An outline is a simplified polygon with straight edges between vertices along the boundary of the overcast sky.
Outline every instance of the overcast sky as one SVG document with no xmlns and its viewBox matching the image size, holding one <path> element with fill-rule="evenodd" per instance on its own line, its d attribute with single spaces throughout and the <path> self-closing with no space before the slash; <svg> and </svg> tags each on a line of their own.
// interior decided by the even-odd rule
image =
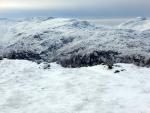
<svg viewBox="0 0 150 113">
<path fill-rule="evenodd" d="M 70 17 L 89 17 L 93 18 L 102 17 L 106 18 L 117 17 L 127 17 L 146 16 L 150 16 L 150 12 L 149 14 L 150 8 L 150 0 L 0 0 L 0 17 L 13 17 L 32 16 L 51 16 Z"/>
</svg>

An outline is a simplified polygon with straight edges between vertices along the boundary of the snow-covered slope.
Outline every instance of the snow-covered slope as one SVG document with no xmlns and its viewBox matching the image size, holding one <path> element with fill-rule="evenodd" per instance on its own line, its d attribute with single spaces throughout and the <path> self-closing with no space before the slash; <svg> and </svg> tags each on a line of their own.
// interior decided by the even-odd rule
<svg viewBox="0 0 150 113">
<path fill-rule="evenodd" d="M 143 31 L 150 30 L 150 20 L 146 18 L 142 17 L 138 17 L 135 19 L 133 19 L 119 25 L 119 28 L 132 29 L 140 31 Z"/>
<path fill-rule="evenodd" d="M 7 19 L 0 19 L 0 98 L 0 113 L 132 113 L 130 112 L 139 113 L 150 113 L 150 69 L 145 67 L 138 67 L 132 64 L 120 64 L 123 63 L 133 63 L 140 66 L 150 66 L 150 29 L 149 31 L 150 20 L 143 18 L 139 18 L 122 24 L 116 27 L 110 27 L 101 25 L 94 25 L 86 21 L 82 21 L 74 19 L 70 19 L 46 17 L 36 17 L 32 18 L 26 18 L 13 20 Z M 11 59 L 28 59 L 26 60 L 13 60 L 1 59 L 4 57 Z M 83 68 L 65 68 L 64 67 L 81 67 Z M 96 64 L 107 64 L 108 66 Z M 83 67 L 81 66 L 93 66 L 91 67 Z M 56 62 L 51 64 L 47 62 Z M 59 64 L 63 66 L 62 68 Z"/>
<path fill-rule="evenodd" d="M 86 21 L 82 21 L 74 19 L 55 18 L 49 17 L 51 18 L 41 17 L 33 17 L 35 18 L 30 18 L 14 20 L 4 19 L 0 20 L 0 56 L 12 59 L 26 59 L 34 61 L 40 61 L 55 62 L 59 63 L 63 66 L 68 67 L 77 67 L 93 65 L 104 63 L 110 65 L 121 62 L 122 63 L 133 63 L 137 65 L 144 66 L 150 66 L 150 32 L 146 26 L 149 26 L 149 20 L 143 19 L 138 20 L 138 22 L 136 18 L 134 21 L 123 24 L 117 27 L 110 27 L 94 25 Z M 140 26 L 143 28 L 139 31 Z"/>
<path fill-rule="evenodd" d="M 102 65 L 99 65 L 91 67 L 85 67 L 72 69 L 64 68 L 57 64 L 53 63 L 51 65 L 51 69 L 43 70 L 43 64 L 38 65 L 38 64 L 29 61 L 19 60 L 5 60 L 7 59 L 0 61 L 0 109 L 0 113 L 132 113 L 149 113 L 150 111 L 150 69 L 148 68 L 138 67 L 131 64 L 117 64 L 112 70 L 108 70 L 106 66 Z M 117 69 L 121 73 L 114 73 Z"/>
</svg>

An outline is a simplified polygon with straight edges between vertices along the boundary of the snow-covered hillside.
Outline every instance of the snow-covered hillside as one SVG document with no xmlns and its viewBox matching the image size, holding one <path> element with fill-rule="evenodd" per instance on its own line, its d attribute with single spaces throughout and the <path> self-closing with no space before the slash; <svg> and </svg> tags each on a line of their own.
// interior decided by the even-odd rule
<svg viewBox="0 0 150 113">
<path fill-rule="evenodd" d="M 0 113 L 132 113 L 150 113 L 150 68 L 146 67 L 150 65 L 150 20 L 145 18 L 137 18 L 124 23 L 118 26 L 112 27 L 100 25 L 94 25 L 88 22 L 75 19 L 70 19 L 46 17 L 33 17 L 35 18 L 11 19 L 0 19 L 0 98 Z M 65 67 L 82 67 L 80 68 L 63 68 Z M 105 65 L 97 65 L 99 64 L 107 64 Z M 16 59 L 14 60 L 7 60 L 9 59 Z M 144 67 L 137 67 L 139 66 L 146 66 Z"/>
<path fill-rule="evenodd" d="M 131 64 L 115 64 L 114 69 L 110 70 L 107 69 L 107 66 L 101 65 L 90 67 L 74 68 L 76 69 L 68 68 L 64 68 L 57 64 L 53 63 L 51 64 L 51 68 L 44 70 L 44 64 L 39 65 L 33 62 L 21 60 L 5 60 L 0 61 L 0 98 L 0 113 L 149 113 L 150 111 L 150 69 L 148 68 L 138 67 Z M 117 73 L 116 69 L 121 72 Z"/>
<path fill-rule="evenodd" d="M 121 28 L 128 29 L 132 29 L 140 31 L 143 31 L 150 30 L 150 20 L 145 18 L 146 17 L 138 17 L 135 19 L 133 19 L 119 25 L 119 28 L 123 29 Z"/>
<path fill-rule="evenodd" d="M 11 59 L 25 59 L 40 62 L 56 62 L 60 64 L 65 67 L 76 67 L 89 66 L 103 63 L 106 64 L 111 65 L 115 63 L 133 63 L 140 66 L 150 66 L 150 32 L 149 28 L 150 20 L 143 18 L 138 18 L 128 22 L 120 25 L 116 27 L 110 27 L 101 25 L 94 25 L 88 22 L 75 19 L 54 18 L 50 17 L 49 18 L 45 17 L 33 17 L 35 18 L 17 19 L 16 20 L 2 19 L 0 21 L 0 56 Z"/>
</svg>

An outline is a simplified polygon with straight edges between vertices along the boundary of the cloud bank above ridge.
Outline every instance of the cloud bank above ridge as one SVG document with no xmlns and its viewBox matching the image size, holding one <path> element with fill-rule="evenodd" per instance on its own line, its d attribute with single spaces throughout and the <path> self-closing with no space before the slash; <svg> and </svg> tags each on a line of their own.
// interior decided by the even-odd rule
<svg viewBox="0 0 150 113">
<path fill-rule="evenodd" d="M 11 11 L 18 12 L 18 10 L 27 12 L 28 11 L 36 12 L 38 14 L 36 11 L 43 12 L 41 11 L 45 12 L 46 11 L 52 14 L 52 12 L 55 12 L 56 15 L 60 13 L 62 15 L 71 15 L 69 14 L 76 15 L 87 15 L 92 16 L 90 15 L 96 16 L 103 15 L 101 16 L 111 15 L 109 16 L 116 15 L 117 16 L 121 15 L 122 17 L 122 12 L 125 16 L 129 15 L 128 16 L 136 15 L 134 16 L 147 16 L 149 14 L 150 6 L 150 1 L 148 0 L 106 0 L 37 0 L 0 0 L 0 15 L 4 14 L 4 12 L 9 15 L 9 14 L 13 12 Z"/>
</svg>

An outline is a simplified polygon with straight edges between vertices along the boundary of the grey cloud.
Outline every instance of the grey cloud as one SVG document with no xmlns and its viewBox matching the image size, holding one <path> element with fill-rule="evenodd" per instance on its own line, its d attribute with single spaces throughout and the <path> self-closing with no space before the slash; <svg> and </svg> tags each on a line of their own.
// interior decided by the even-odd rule
<svg viewBox="0 0 150 113">
<path fill-rule="evenodd" d="M 16 13 L 17 15 L 18 11 L 16 10 L 19 10 L 30 14 L 31 12 L 34 14 L 38 15 L 38 11 L 39 13 L 39 15 L 45 14 L 46 15 L 58 15 L 68 16 L 72 15 L 77 16 L 75 15 L 86 16 L 130 16 L 149 16 L 150 4 L 150 0 L 0 0 L 0 15 L 11 14 L 11 15 Z M 3 13 L 7 11 L 7 13 Z"/>
</svg>

